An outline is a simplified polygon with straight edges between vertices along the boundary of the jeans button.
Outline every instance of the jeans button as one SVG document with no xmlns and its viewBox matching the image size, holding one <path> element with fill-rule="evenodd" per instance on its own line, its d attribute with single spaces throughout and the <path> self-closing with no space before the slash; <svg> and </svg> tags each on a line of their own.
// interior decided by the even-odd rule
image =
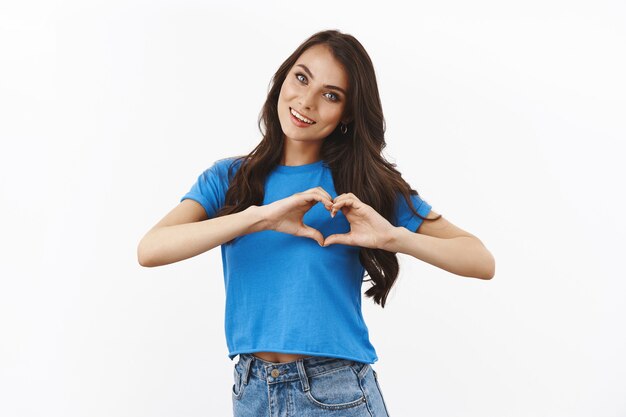
<svg viewBox="0 0 626 417">
<path fill-rule="evenodd" d="M 271 376 L 275 378 L 276 378 L 280 375 L 280 371 L 277 369 L 273 369 L 271 372 Z"/>
</svg>

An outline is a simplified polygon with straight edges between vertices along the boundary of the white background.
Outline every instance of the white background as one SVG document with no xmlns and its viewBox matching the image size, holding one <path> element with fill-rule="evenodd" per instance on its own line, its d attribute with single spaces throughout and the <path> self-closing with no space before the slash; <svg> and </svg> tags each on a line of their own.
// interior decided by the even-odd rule
<svg viewBox="0 0 626 417">
<path fill-rule="evenodd" d="M 0 416 L 39 416 L 88 417 L 230 416 L 233 374 L 224 336 L 224 286 L 219 248 L 185 261 L 157 268 L 140 267 L 135 251 L 142 235 L 179 202 L 200 173 L 217 159 L 250 151 L 261 139 L 256 122 L 272 76 L 284 59 L 307 37 L 322 29 L 338 29 L 357 37 L 374 61 L 387 125 L 385 154 L 423 198 L 453 223 L 479 237 L 496 258 L 496 277 L 489 281 L 457 276 L 401 253 L 401 274 L 384 310 L 364 297 L 364 315 L 380 360 L 374 364 L 391 416 L 477 416 L 626 417 L 625 246 L 624 151 L 626 103 L 626 7 L 623 2 L 562 1 L 365 3 L 361 1 L 272 2 L 142 1 L 1 1 L 0 6 L 0 240 Z"/>
</svg>

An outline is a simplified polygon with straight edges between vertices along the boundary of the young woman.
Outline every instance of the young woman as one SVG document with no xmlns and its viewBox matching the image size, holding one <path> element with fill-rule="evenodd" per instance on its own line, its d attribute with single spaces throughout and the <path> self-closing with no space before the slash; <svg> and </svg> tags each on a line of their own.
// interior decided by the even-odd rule
<svg viewBox="0 0 626 417">
<path fill-rule="evenodd" d="M 364 48 L 353 36 L 332 30 L 315 33 L 294 51 L 276 72 L 259 121 L 263 139 L 248 155 L 218 159 L 202 173 L 177 206 L 147 233 L 138 246 L 139 263 L 144 266 L 159 266 L 190 258 L 221 245 L 226 294 L 225 330 L 230 359 L 240 355 L 235 367 L 232 394 L 234 416 L 389 416 L 372 364 L 378 359 L 361 312 L 361 287 L 366 272 L 373 284 L 364 294 L 382 307 L 399 273 L 398 251 L 459 275 L 491 280 L 495 270 L 495 260 L 479 239 L 444 219 L 403 180 L 399 171 L 380 154 L 385 146 L 383 116 L 373 64 Z"/>
</svg>

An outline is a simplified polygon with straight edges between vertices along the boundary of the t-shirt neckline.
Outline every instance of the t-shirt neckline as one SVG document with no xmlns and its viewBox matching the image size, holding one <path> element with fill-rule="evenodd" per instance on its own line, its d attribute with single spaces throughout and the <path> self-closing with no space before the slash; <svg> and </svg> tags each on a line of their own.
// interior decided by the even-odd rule
<svg viewBox="0 0 626 417">
<path fill-rule="evenodd" d="M 295 166 L 278 165 L 274 168 L 276 172 L 287 173 L 298 173 L 314 171 L 320 168 L 324 161 L 321 159 L 315 162 L 307 164 Z"/>
</svg>

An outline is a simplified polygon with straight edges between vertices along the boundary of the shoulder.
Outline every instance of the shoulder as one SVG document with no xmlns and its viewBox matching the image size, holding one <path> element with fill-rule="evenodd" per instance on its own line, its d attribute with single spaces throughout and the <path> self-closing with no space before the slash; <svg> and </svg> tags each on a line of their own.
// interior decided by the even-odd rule
<svg viewBox="0 0 626 417">
<path fill-rule="evenodd" d="M 237 165 L 240 165 L 241 161 L 237 159 L 240 159 L 240 157 L 234 156 L 228 156 L 230 157 L 221 158 L 214 161 L 213 166 L 214 167 L 221 169 L 227 168 L 234 163 L 237 162 L 236 166 Z"/>
<path fill-rule="evenodd" d="M 215 160 L 212 166 L 207 169 L 207 171 L 210 171 L 222 178 L 227 178 L 229 170 L 231 170 L 232 166 L 232 176 L 237 170 L 244 159 L 240 156 L 231 156 Z"/>
</svg>

